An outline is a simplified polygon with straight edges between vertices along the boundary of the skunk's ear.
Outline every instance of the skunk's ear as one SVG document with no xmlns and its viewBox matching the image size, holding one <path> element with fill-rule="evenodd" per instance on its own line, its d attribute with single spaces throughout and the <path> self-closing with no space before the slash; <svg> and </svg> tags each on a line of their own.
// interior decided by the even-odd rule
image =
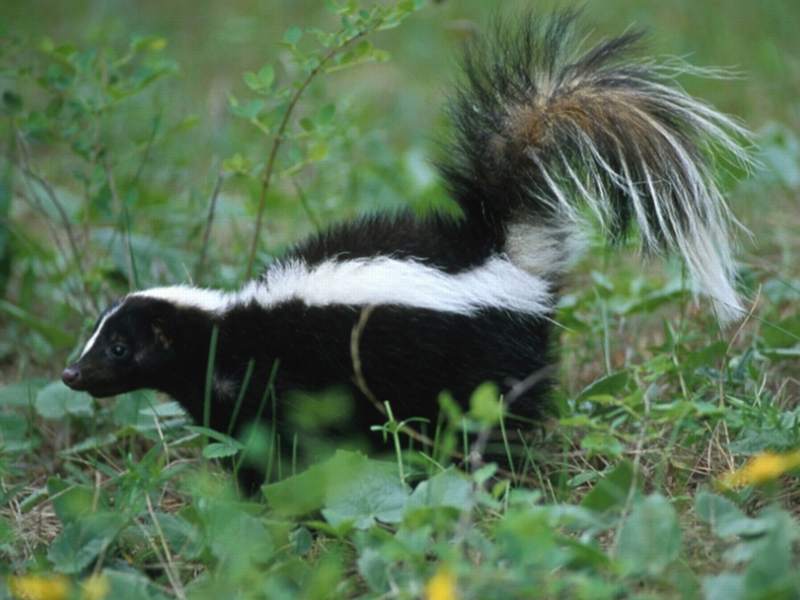
<svg viewBox="0 0 800 600">
<path fill-rule="evenodd" d="M 167 324 L 166 319 L 160 318 L 156 318 L 151 323 L 151 327 L 156 343 L 164 349 L 168 349 L 174 344 L 174 339 L 171 331 Z"/>
</svg>

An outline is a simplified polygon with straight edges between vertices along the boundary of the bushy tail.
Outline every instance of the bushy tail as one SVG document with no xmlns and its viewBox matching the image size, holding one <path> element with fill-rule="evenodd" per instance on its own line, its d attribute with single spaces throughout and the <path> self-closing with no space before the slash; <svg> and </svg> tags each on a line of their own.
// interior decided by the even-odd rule
<svg viewBox="0 0 800 600">
<path fill-rule="evenodd" d="M 734 121 L 688 95 L 673 82 L 676 74 L 687 69 L 626 58 L 642 34 L 629 32 L 580 53 L 575 40 L 575 13 L 540 18 L 525 18 L 520 25 L 498 24 L 491 38 L 471 42 L 464 57 L 464 80 L 450 106 L 457 134 L 440 168 L 467 216 L 493 228 L 516 255 L 551 265 L 550 276 L 565 268 L 569 231 L 576 231 L 587 206 L 612 240 L 624 236 L 632 221 L 637 222 L 645 250 L 676 250 L 683 256 L 695 281 L 712 297 L 721 320 L 735 318 L 743 310 L 732 284 L 734 272 L 728 231 L 731 218 L 716 183 L 712 165 L 716 154 L 747 165 L 749 158 L 739 140 L 746 140 L 749 134 Z M 692 69 L 708 76 L 715 73 Z"/>
</svg>

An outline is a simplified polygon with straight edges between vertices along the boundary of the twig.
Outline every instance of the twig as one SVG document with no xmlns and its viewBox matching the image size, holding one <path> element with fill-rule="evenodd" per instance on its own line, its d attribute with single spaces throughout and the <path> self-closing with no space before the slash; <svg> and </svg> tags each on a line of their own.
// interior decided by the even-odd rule
<svg viewBox="0 0 800 600">
<path fill-rule="evenodd" d="M 284 134 L 291 116 L 301 96 L 311 82 L 331 59 L 354 42 L 367 34 L 368 30 L 362 30 L 349 38 L 339 45 L 329 50 L 318 63 L 316 67 L 312 69 L 291 97 L 278 128 L 266 163 L 264 174 L 262 178 L 254 233 L 249 254 L 245 279 L 251 279 L 256 253 L 258 247 L 267 193 L 269 189 L 278 151 L 284 139 Z"/>
<path fill-rule="evenodd" d="M 176 596 L 181 600 L 186 600 L 186 594 L 174 565 L 174 561 L 160 525 L 156 517 L 149 495 L 145 493 L 145 498 L 149 515 L 153 523 L 163 550 L 165 561 L 162 565 Z M 146 536 L 155 551 L 155 545 L 146 534 Z"/>
<path fill-rule="evenodd" d="M 162 114 L 159 112 L 153 120 L 153 125 L 150 136 L 149 136 L 144 150 L 143 155 L 136 172 L 131 181 L 131 187 L 133 188 L 138 182 L 147 162 L 160 125 Z"/>
<path fill-rule="evenodd" d="M 126 203 L 122 201 L 118 193 L 113 171 L 106 156 L 103 161 L 103 166 L 109 186 L 113 201 L 118 207 L 123 220 L 123 233 L 127 250 L 128 274 L 129 289 L 133 290 L 139 287 L 138 275 L 133 252 L 130 228 L 130 219 Z"/>
<path fill-rule="evenodd" d="M 385 409 L 381 402 L 377 399 L 368 386 L 362 370 L 362 364 L 360 352 L 360 340 L 368 320 L 376 306 L 369 305 L 363 307 L 360 313 L 359 319 L 351 332 L 350 349 L 351 357 L 354 373 L 354 380 L 358 388 L 364 395 L 383 416 L 387 416 Z"/>
<path fill-rule="evenodd" d="M 74 263 L 81 281 L 84 293 L 95 310 L 99 312 L 99 307 L 89 291 L 81 256 L 76 236 L 71 224 L 67 213 L 49 182 L 42 176 L 33 170 L 28 150 L 21 132 L 15 128 L 20 160 L 18 165 L 27 177 L 37 182 L 45 192 L 58 213 L 67 238 Z"/>
<path fill-rule="evenodd" d="M 307 197 L 303 189 L 297 180 L 293 178 L 292 182 L 294 186 L 303 208 L 312 224 L 317 231 L 321 230 L 322 228 L 321 224 L 318 218 L 314 213 L 309 205 Z"/>
<path fill-rule="evenodd" d="M 217 202 L 224 180 L 224 172 L 220 171 L 217 177 L 216 182 L 211 195 L 209 206 L 200 254 L 195 269 L 194 280 L 201 284 L 201 277 L 205 263 L 206 256 L 212 227 L 215 216 Z"/>
</svg>

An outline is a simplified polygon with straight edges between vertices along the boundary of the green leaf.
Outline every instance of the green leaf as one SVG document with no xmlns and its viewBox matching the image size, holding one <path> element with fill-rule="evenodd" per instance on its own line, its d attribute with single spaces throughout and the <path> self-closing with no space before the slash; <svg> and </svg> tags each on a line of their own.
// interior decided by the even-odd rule
<svg viewBox="0 0 800 600">
<path fill-rule="evenodd" d="M 768 533 L 752 543 L 754 547 L 753 558 L 745 572 L 745 584 L 749 597 L 766 598 L 796 598 L 798 590 L 796 563 L 793 548 L 800 536 L 800 527 L 793 516 L 781 510 L 770 508 L 759 516 L 770 524 Z"/>
<path fill-rule="evenodd" d="M 315 127 L 315 123 L 309 117 L 304 117 L 300 119 L 299 123 L 302 129 L 306 131 L 312 131 Z"/>
<path fill-rule="evenodd" d="M 204 546 L 201 534 L 197 526 L 178 515 L 156 512 L 155 515 L 161 530 L 170 547 L 179 549 L 181 556 L 190 559 L 197 558 L 202 553 Z M 153 527 L 153 534 L 158 535 Z"/>
<path fill-rule="evenodd" d="M 239 103 L 235 105 L 230 105 L 231 113 L 238 117 L 248 120 L 252 120 L 257 119 L 266 106 L 265 100 L 260 99 L 254 99 L 244 103 Z"/>
<path fill-rule="evenodd" d="M 271 535 L 260 518 L 248 514 L 239 503 L 225 501 L 207 502 L 202 513 L 205 527 L 205 539 L 214 556 L 225 564 L 228 568 L 246 570 L 254 564 L 259 564 L 267 561 L 276 549 Z"/>
<path fill-rule="evenodd" d="M 302 28 L 295 26 L 290 26 L 286 31 L 283 37 L 283 41 L 291 46 L 295 46 L 300 40 L 303 34 Z"/>
<path fill-rule="evenodd" d="M 97 511 L 97 508 L 106 508 L 104 495 L 96 493 L 94 489 L 88 486 L 71 484 L 57 477 L 50 477 L 47 482 L 48 493 L 52 500 L 54 510 L 60 521 L 66 525 L 81 519 Z"/>
<path fill-rule="evenodd" d="M 222 445 L 230 446 L 238 450 L 244 449 L 244 445 L 234 438 L 230 436 L 207 427 L 190 425 L 186 428 L 190 431 L 217 441 Z"/>
<path fill-rule="evenodd" d="M 693 371 L 699 367 L 708 366 L 716 366 L 719 361 L 725 354 L 727 350 L 728 344 L 722 341 L 717 341 L 701 349 L 689 353 L 682 361 L 682 366 L 686 369 Z"/>
<path fill-rule="evenodd" d="M 710 525 L 714 534 L 720 537 L 735 536 L 750 536 L 762 534 L 768 528 L 768 523 L 761 519 L 756 519 L 748 517 L 731 501 L 721 496 L 705 491 L 700 491 L 695 498 L 695 511 L 699 518 Z"/>
<path fill-rule="evenodd" d="M 413 492 L 407 503 L 406 512 L 423 508 L 433 508 L 444 507 L 451 508 L 461 511 L 470 509 L 473 504 L 472 484 L 465 476 L 453 468 L 449 468 L 425 481 L 421 482 Z"/>
<path fill-rule="evenodd" d="M 141 408 L 138 412 L 139 415 L 147 417 L 168 418 L 182 417 L 186 416 L 186 413 L 182 406 L 176 401 L 168 401 Z"/>
<path fill-rule="evenodd" d="M 51 544 L 47 554 L 48 559 L 56 571 L 67 574 L 73 574 L 78 573 L 88 566 L 114 539 L 125 524 L 125 519 L 121 514 L 104 512 L 87 515 L 80 519 L 67 525 Z"/>
<path fill-rule="evenodd" d="M 233 444 L 221 443 L 215 442 L 217 443 L 211 443 L 204 447 L 202 453 L 205 458 L 210 459 L 222 458 L 232 456 L 238 453 L 241 448 Z"/>
<path fill-rule="evenodd" d="M 600 512 L 620 509 L 624 507 L 627 502 L 634 483 L 634 469 L 630 461 L 625 460 L 621 462 L 609 473 L 603 477 L 583 499 L 580 505 L 585 508 Z M 639 493 L 637 489 L 634 493 Z"/>
<path fill-rule="evenodd" d="M 76 416 L 90 416 L 93 410 L 91 397 L 87 393 L 73 391 L 60 382 L 53 382 L 42 389 L 37 395 L 35 403 L 36 410 L 42 417 L 50 419 L 60 419 L 69 414 Z"/>
<path fill-rule="evenodd" d="M 613 396 L 620 395 L 624 390 L 629 380 L 629 375 L 627 371 L 619 371 L 596 380 L 587 386 L 577 397 L 577 401 L 587 400 L 594 396 L 610 395 Z"/>
<path fill-rule="evenodd" d="M 497 385 L 491 382 L 485 382 L 477 387 L 470 397 L 470 416 L 486 426 L 492 426 L 500 422 L 503 416 L 503 407 Z"/>
<path fill-rule="evenodd" d="M 719 575 L 704 578 L 702 587 L 703 591 L 703 598 L 706 600 L 744 600 L 746 596 L 745 592 L 744 579 L 743 575 L 732 573 L 723 573 Z"/>
<path fill-rule="evenodd" d="M 109 592 L 106 598 L 116 600 L 166 600 L 171 597 L 161 593 L 156 585 L 145 575 L 133 570 L 121 571 L 110 569 L 104 569 L 101 576 L 105 578 L 109 585 Z"/>
<path fill-rule="evenodd" d="M 625 521 L 619 535 L 617 542 L 617 557 L 627 574 L 647 574 L 653 576 L 661 575 L 679 556 L 681 547 L 681 533 L 676 512 L 668 500 L 659 494 L 654 494 L 636 503 L 631 513 Z"/>
<path fill-rule="evenodd" d="M 617 457 L 622 454 L 624 447 L 620 441 L 614 436 L 609 433 L 603 432 L 591 432 L 584 436 L 581 441 L 581 448 L 589 452 L 589 456 L 604 456 Z"/>
<path fill-rule="evenodd" d="M 322 107 L 318 112 L 316 118 L 316 122 L 321 125 L 326 125 L 332 122 L 335 115 L 336 109 L 336 104 L 330 103 Z"/>
<path fill-rule="evenodd" d="M 328 156 L 329 149 L 328 144 L 322 141 L 318 141 L 310 146 L 307 157 L 309 161 L 317 162 L 323 160 Z"/>
<path fill-rule="evenodd" d="M 409 496 L 408 488 L 398 479 L 395 463 L 366 460 L 359 470 L 350 472 L 348 477 L 332 481 L 326 496 L 325 506 L 322 510 L 322 514 L 329 523 L 336 527 L 348 522 L 358 529 L 367 529 L 379 521 L 385 523 L 397 523 L 401 521 Z"/>
<path fill-rule="evenodd" d="M 311 467 L 302 473 L 262 488 L 270 507 L 278 514 L 286 516 L 296 516 L 310 513 L 320 509 L 328 522 L 336 528 L 351 521 L 356 527 L 367 528 L 377 520 L 391 523 L 400 521 L 409 495 L 407 487 L 399 481 L 395 463 L 371 460 L 360 454 L 339 450 L 332 458 Z"/>
<path fill-rule="evenodd" d="M 392 567 L 391 562 L 386 559 L 381 552 L 375 549 L 368 547 L 361 553 L 356 562 L 359 573 L 367 584 L 370 590 L 375 593 L 383 594 L 389 590 L 389 582 L 387 574 Z"/>
<path fill-rule="evenodd" d="M 222 166 L 224 171 L 229 173 L 241 175 L 247 175 L 251 171 L 253 166 L 251 162 L 239 153 L 237 153 L 223 161 Z"/>
<path fill-rule="evenodd" d="M 273 65 L 266 65 L 259 70 L 258 73 L 246 72 L 243 77 L 245 84 L 252 90 L 256 92 L 264 92 L 269 90 L 273 85 L 275 78 L 275 71 Z"/>
<path fill-rule="evenodd" d="M 27 407 L 33 405 L 38 392 L 48 383 L 46 379 L 31 379 L 9 385 L 0 388 L 0 407 L 5 406 Z"/>
<path fill-rule="evenodd" d="M 131 43 L 131 48 L 137 52 L 143 51 L 150 52 L 161 52 L 167 45 L 167 40 L 162 37 L 147 35 L 149 36 L 138 36 L 134 37 Z"/>
</svg>

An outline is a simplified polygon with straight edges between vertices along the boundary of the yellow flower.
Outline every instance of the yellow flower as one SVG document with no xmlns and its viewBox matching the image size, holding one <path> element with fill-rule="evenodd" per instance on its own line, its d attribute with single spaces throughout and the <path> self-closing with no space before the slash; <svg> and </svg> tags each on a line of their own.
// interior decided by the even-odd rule
<svg viewBox="0 0 800 600">
<path fill-rule="evenodd" d="M 451 571 L 445 568 L 440 567 L 434 575 L 428 582 L 425 589 L 425 600 L 457 600 L 456 584 L 456 580 Z"/>
<path fill-rule="evenodd" d="M 723 476 L 720 481 L 723 486 L 731 488 L 740 487 L 747 485 L 759 485 L 776 479 L 787 472 L 800 466 L 800 450 L 783 454 L 764 452 L 753 457 L 742 467 Z"/>
<path fill-rule="evenodd" d="M 107 578 L 102 575 L 93 575 L 82 582 L 81 586 L 82 590 L 81 596 L 82 600 L 103 600 L 107 597 L 110 590 L 110 586 Z"/>
<path fill-rule="evenodd" d="M 25 575 L 27 576 L 10 577 L 8 581 L 8 587 L 12 596 L 20 600 L 65 600 L 69 593 L 69 580 L 62 576 L 51 576 L 47 577 L 32 575 Z"/>
</svg>

